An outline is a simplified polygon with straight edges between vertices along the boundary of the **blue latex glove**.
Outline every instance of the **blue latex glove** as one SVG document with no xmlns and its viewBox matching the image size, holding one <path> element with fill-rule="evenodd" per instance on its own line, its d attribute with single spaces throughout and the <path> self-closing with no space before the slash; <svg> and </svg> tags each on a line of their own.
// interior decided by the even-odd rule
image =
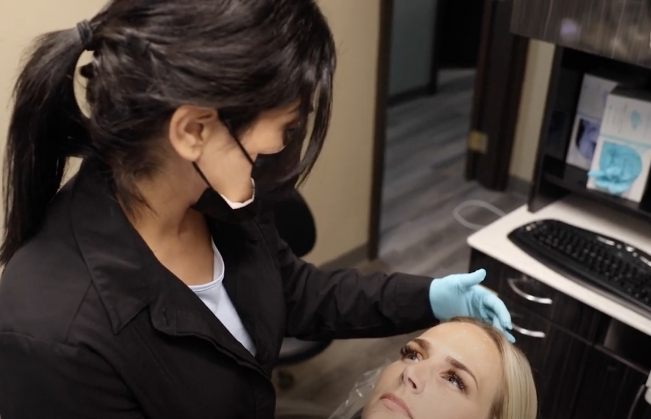
<svg viewBox="0 0 651 419">
<path fill-rule="evenodd" d="M 487 273 L 483 268 L 472 273 L 464 274 L 453 274 L 440 279 L 434 279 L 430 285 L 429 296 L 431 307 L 436 318 L 443 321 L 458 316 L 473 317 L 492 325 L 503 333 L 512 344 L 516 339 L 505 329 L 512 329 L 511 317 L 504 303 L 493 293 L 479 285 L 484 279 Z"/>
</svg>

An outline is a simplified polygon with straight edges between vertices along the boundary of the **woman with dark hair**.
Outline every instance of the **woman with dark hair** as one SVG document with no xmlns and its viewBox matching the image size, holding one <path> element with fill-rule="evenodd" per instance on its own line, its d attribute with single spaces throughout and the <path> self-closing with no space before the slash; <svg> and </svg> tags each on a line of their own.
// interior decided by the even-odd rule
<svg viewBox="0 0 651 419">
<path fill-rule="evenodd" d="M 279 237 L 269 213 L 269 202 L 284 188 L 307 175 L 321 150 L 329 122 L 336 52 L 328 25 L 313 0 L 113 0 L 92 20 L 40 37 L 17 82 L 7 146 L 5 235 L 0 254 L 5 269 L 0 284 L 0 416 L 4 418 L 268 418 L 274 415 L 275 394 L 269 378 L 284 336 L 314 339 L 379 336 L 417 330 L 454 315 L 476 316 L 504 328 L 510 326 L 510 315 L 499 299 L 478 286 L 486 272 L 455 275 L 438 280 L 401 274 L 361 275 L 354 270 L 322 271 L 296 258 Z M 87 82 L 88 115 L 82 114 L 73 91 L 76 64 L 84 50 L 93 51 L 93 61 L 80 69 Z M 69 156 L 83 157 L 81 169 L 71 181 L 60 187 Z"/>
</svg>

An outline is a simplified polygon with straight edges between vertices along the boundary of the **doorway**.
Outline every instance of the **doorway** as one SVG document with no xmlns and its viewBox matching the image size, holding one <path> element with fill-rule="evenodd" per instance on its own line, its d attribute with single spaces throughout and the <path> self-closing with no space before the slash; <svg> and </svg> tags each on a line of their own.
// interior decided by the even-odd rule
<svg viewBox="0 0 651 419">
<path fill-rule="evenodd" d="M 495 1 L 418 0 L 406 2 L 390 0 L 383 2 L 377 114 L 374 186 L 374 196 L 369 259 L 381 258 L 388 270 L 435 276 L 467 270 L 468 260 L 466 239 L 476 226 L 486 224 L 504 212 L 508 212 L 526 201 L 525 194 L 492 190 L 469 178 L 469 163 L 476 167 L 477 162 L 469 159 L 468 138 L 474 123 L 490 113 L 485 111 L 490 102 L 479 96 L 496 79 L 490 70 L 505 57 L 494 57 L 488 53 L 497 40 L 513 38 L 508 31 L 508 24 L 498 18 Z M 507 60 L 506 67 L 523 74 L 525 69 Z M 516 48 L 520 65 L 524 62 L 526 50 Z M 511 100 L 509 109 L 498 109 L 498 113 L 512 112 L 514 105 Z M 517 82 L 514 91 L 506 96 L 520 96 Z M 512 143 L 512 138 L 500 138 L 501 143 Z M 502 172 L 509 170 L 503 166 L 492 168 Z M 459 206 L 464 203 L 475 203 L 465 208 Z M 515 126 L 515 118 L 509 122 Z"/>
</svg>

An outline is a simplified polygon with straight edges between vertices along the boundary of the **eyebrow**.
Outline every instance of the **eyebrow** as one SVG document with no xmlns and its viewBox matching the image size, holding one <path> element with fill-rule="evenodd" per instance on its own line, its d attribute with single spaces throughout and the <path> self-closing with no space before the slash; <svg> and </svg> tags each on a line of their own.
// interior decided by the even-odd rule
<svg viewBox="0 0 651 419">
<path fill-rule="evenodd" d="M 478 390 L 479 388 L 478 380 L 469 368 L 458 360 L 453 357 L 447 356 L 446 361 L 456 368 L 464 371 L 468 373 L 472 377 Z M 425 349 L 428 353 L 432 350 L 432 346 L 429 341 L 421 338 L 415 338 L 413 341 L 418 344 L 421 348 Z"/>
</svg>

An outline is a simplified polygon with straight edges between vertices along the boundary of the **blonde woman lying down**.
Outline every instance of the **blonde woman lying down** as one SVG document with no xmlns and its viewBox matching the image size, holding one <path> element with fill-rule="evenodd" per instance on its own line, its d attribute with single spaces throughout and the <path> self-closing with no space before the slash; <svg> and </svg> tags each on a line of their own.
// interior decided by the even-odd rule
<svg viewBox="0 0 651 419">
<path fill-rule="evenodd" d="M 507 341 L 501 333 L 489 325 L 467 318 L 455 318 L 430 329 L 404 346 L 401 351 L 401 358 L 387 366 L 380 375 L 373 392 L 362 413 L 362 419 L 410 418 L 416 419 L 535 419 L 537 411 L 537 396 L 529 363 L 521 351 Z"/>
</svg>

